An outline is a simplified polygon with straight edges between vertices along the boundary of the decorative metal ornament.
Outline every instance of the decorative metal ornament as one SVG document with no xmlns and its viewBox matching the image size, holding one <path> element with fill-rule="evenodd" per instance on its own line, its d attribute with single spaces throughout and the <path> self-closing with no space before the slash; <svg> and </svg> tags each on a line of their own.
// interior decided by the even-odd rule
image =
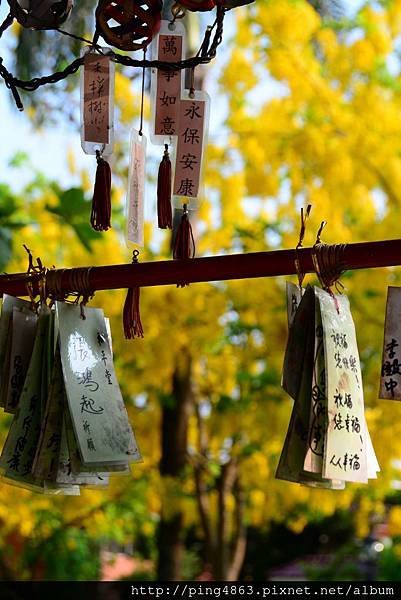
<svg viewBox="0 0 401 600">
<path fill-rule="evenodd" d="M 8 0 L 11 15 L 24 27 L 39 30 L 56 29 L 68 18 L 73 6 L 73 0 Z"/>
<path fill-rule="evenodd" d="M 162 3 L 161 0 L 100 0 L 96 12 L 96 21 L 97 31 L 107 43 L 122 50 L 127 50 L 134 51 L 146 48 L 160 28 Z"/>
</svg>

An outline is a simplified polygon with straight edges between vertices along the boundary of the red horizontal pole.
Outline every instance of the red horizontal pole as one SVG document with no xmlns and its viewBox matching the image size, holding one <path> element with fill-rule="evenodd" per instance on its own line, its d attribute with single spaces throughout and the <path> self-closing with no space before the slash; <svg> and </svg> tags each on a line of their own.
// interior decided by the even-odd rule
<svg viewBox="0 0 401 600">
<path fill-rule="evenodd" d="M 296 251 L 292 249 L 264 252 L 227 255 L 181 260 L 157 261 L 141 263 L 91 267 L 88 277 L 91 290 L 95 291 L 100 290 L 126 288 L 134 286 L 144 287 L 176 284 L 266 277 L 285 276 L 296 274 L 295 261 Z M 401 239 L 349 244 L 345 245 L 342 254 L 341 266 L 343 270 L 350 270 L 394 266 L 401 265 Z M 26 283 L 32 281 L 36 292 L 38 276 L 21 274 L 0 275 L 0 292 L 18 296 L 27 296 Z M 306 273 L 314 272 L 312 257 L 312 248 L 299 248 L 298 253 L 302 271 Z M 82 291 L 71 289 L 71 274 L 77 269 L 60 269 L 55 271 L 61 278 L 59 289 L 63 292 Z"/>
</svg>

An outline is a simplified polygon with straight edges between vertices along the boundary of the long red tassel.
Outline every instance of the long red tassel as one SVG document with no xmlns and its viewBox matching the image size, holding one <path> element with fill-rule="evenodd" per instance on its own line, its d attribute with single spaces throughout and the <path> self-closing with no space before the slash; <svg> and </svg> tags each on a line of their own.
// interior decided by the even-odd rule
<svg viewBox="0 0 401 600">
<path fill-rule="evenodd" d="M 125 338 L 128 339 L 133 339 L 136 337 L 144 338 L 144 334 L 140 316 L 139 302 L 140 300 L 140 287 L 135 287 L 128 290 L 123 312 L 123 322 Z"/>
<path fill-rule="evenodd" d="M 99 151 L 96 152 L 97 166 L 96 175 L 90 221 L 93 229 L 97 231 L 107 231 L 111 226 L 111 171 L 109 163 L 102 157 Z"/>
<path fill-rule="evenodd" d="M 140 316 L 140 288 L 136 286 L 128 289 L 123 311 L 123 324 L 125 337 L 126 339 L 143 338 L 144 334 Z M 138 256 L 139 252 L 136 249 L 133 253 L 133 258 L 132 262 L 134 263 L 138 262 Z"/>
<path fill-rule="evenodd" d="M 172 173 L 171 163 L 168 150 L 168 146 L 166 143 L 164 154 L 159 166 L 157 189 L 157 201 L 158 223 L 158 227 L 162 229 L 172 229 L 172 213 L 171 200 L 172 182 L 171 171 Z"/>
<path fill-rule="evenodd" d="M 174 243 L 173 254 L 174 259 L 184 260 L 194 258 L 195 254 L 195 243 L 191 225 L 189 219 L 187 204 L 183 204 L 183 212 L 180 224 L 177 230 Z"/>
</svg>

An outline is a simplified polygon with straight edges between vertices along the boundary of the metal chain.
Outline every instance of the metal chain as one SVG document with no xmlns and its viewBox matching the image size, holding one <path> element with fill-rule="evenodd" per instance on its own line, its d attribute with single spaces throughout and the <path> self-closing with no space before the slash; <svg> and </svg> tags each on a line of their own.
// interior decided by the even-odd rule
<svg viewBox="0 0 401 600">
<path fill-rule="evenodd" d="M 155 68 L 166 71 L 173 71 L 193 68 L 201 64 L 206 64 L 215 58 L 218 46 L 221 44 L 223 37 L 223 25 L 226 9 L 217 5 L 216 19 L 213 25 L 207 29 L 199 51 L 196 56 L 176 62 L 168 62 L 157 60 L 144 60 L 133 59 L 126 55 L 122 55 L 112 51 L 108 55 L 112 61 L 127 67 Z M 6 85 L 12 92 L 19 111 L 24 109 L 18 93 L 17 88 L 30 92 L 35 90 L 42 86 L 58 82 L 77 72 L 84 62 L 84 57 L 77 58 L 62 71 L 57 71 L 49 75 L 41 77 L 37 77 L 30 80 L 22 80 L 15 77 L 10 73 L 2 63 L 2 59 L 0 56 L 0 75 L 4 80 Z M 9 14 L 0 28 L 0 36 L 11 23 Z M 101 54 L 101 49 L 97 44 L 92 42 L 93 48 Z M 212 42 L 209 47 L 211 32 L 215 28 L 214 36 Z M 79 37 L 64 31 L 59 32 L 75 38 Z"/>
</svg>

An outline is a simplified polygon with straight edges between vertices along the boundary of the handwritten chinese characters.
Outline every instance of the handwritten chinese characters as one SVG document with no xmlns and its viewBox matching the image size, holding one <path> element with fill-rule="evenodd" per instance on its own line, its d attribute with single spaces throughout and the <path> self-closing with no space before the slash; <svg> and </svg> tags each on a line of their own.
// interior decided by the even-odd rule
<svg viewBox="0 0 401 600">
<path fill-rule="evenodd" d="M 0 467 L 2 476 L 22 487 L 43 493 L 77 495 L 81 485 L 107 486 L 110 472 L 129 472 L 129 464 L 140 459 L 139 453 L 115 376 L 112 360 L 109 323 L 101 310 L 86 309 L 86 321 L 81 318 L 79 308 L 59 303 L 51 308 L 43 304 L 37 314 L 32 312 L 29 303 L 8 297 L 5 310 L 0 317 L 0 328 L 8 332 L 5 347 L 7 369 L 3 371 L 0 394 L 9 388 L 12 392 L 22 390 L 16 406 L 8 435 L 1 454 Z"/>
<path fill-rule="evenodd" d="M 104 315 L 100 309 L 85 308 L 86 320 L 79 319 L 79 307 L 56 303 L 60 327 L 60 339 L 61 357 L 69 412 L 79 452 L 83 465 L 92 466 L 119 463 L 128 463 L 139 459 L 140 457 L 115 375 Z"/>
<path fill-rule="evenodd" d="M 145 170 L 146 139 L 133 130 L 131 138 L 131 152 L 129 172 L 129 184 L 127 202 L 127 242 L 137 244 L 143 246 L 144 240 L 144 204 Z"/>
<path fill-rule="evenodd" d="M 59 466 L 59 459 L 63 416 L 64 394 L 64 388 L 59 349 L 57 349 L 51 383 L 49 390 L 48 400 L 41 429 L 41 432 L 33 466 L 33 473 L 36 479 L 52 480 L 56 478 L 57 473 Z"/>
<path fill-rule="evenodd" d="M 50 322 L 50 310 L 44 306 L 38 320 L 37 331 L 31 359 L 21 395 L 18 409 L 11 425 L 9 434 L 3 449 L 0 463 L 6 477 L 16 480 L 29 482 L 34 486 L 35 482 L 32 473 L 32 468 L 35 457 L 41 430 L 41 405 L 40 400 L 43 386 L 41 364 L 41 357 L 44 349 L 47 332 Z"/>
<path fill-rule="evenodd" d="M 8 344 L 9 348 L 4 366 L 8 374 L 3 380 L 2 393 L 5 412 L 14 413 L 18 406 L 20 396 L 22 392 L 33 349 L 35 338 L 37 322 L 37 315 L 33 314 L 30 310 L 14 307 L 12 316 L 11 327 Z"/>
<path fill-rule="evenodd" d="M 384 399 L 401 400 L 401 321 L 400 317 L 401 309 L 401 288 L 395 287 L 389 287 L 388 290 L 385 327 L 381 373 L 380 389 L 379 396 Z"/>
<path fill-rule="evenodd" d="M 305 458 L 304 465 L 305 471 L 313 473 L 322 473 L 327 415 L 326 380 L 326 371 L 322 322 L 319 302 L 315 302 L 315 321 L 314 344 L 314 356 L 313 363 L 311 397 L 310 415 L 308 437 L 308 446 Z"/>
<path fill-rule="evenodd" d="M 321 289 L 308 286 L 295 312 L 289 332 L 283 374 L 283 387 L 294 400 L 290 422 L 276 474 L 277 478 L 300 483 L 304 485 L 334 489 L 342 489 L 347 481 L 367 482 L 368 478 L 376 478 L 379 467 L 369 435 L 365 418 L 362 385 L 356 336 L 348 301 L 345 296 L 333 296 Z M 292 314 L 291 287 L 287 285 L 287 300 L 288 316 Z"/>
<path fill-rule="evenodd" d="M 180 107 L 180 113 L 179 128 L 177 146 L 177 155 L 175 167 L 174 190 L 174 195 L 190 198 L 197 198 L 199 191 L 199 185 L 201 170 L 204 136 L 206 105 L 206 100 L 193 99 L 181 100 Z"/>
<path fill-rule="evenodd" d="M 327 412 L 327 428 L 323 464 L 323 476 L 348 481 L 367 482 L 367 443 L 363 394 L 358 351 L 354 326 L 347 297 L 343 295 L 336 296 L 336 303 L 331 295 L 316 287 L 316 296 L 319 301 L 322 318 L 326 374 Z"/>
<path fill-rule="evenodd" d="M 169 71 L 158 69 L 157 73 L 155 105 L 155 134 L 167 137 L 178 135 L 178 126 L 182 80 L 182 70 L 169 70 Z M 160 34 L 158 38 L 158 59 L 167 62 L 176 62 L 182 60 L 183 44 L 183 39 L 182 35 L 168 35 Z"/>
<path fill-rule="evenodd" d="M 108 144 L 110 141 L 110 133 L 111 123 L 109 122 L 110 114 L 110 86 L 110 58 L 105 55 L 101 55 L 97 53 L 89 52 L 85 54 L 84 63 L 84 80 L 83 84 L 84 96 L 83 111 L 84 141 L 102 144 Z"/>
</svg>

